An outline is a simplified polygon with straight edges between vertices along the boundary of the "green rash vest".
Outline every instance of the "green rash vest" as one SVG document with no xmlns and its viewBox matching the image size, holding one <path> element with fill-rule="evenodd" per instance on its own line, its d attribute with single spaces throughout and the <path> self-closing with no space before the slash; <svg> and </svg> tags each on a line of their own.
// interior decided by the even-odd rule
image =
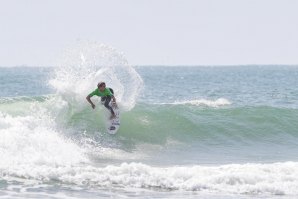
<svg viewBox="0 0 298 199">
<path fill-rule="evenodd" d="M 105 88 L 105 89 L 102 93 L 98 88 L 96 89 L 91 93 L 88 95 L 91 97 L 95 95 L 98 96 L 102 97 L 109 96 L 113 96 L 113 95 L 110 90 L 109 88 Z"/>
</svg>

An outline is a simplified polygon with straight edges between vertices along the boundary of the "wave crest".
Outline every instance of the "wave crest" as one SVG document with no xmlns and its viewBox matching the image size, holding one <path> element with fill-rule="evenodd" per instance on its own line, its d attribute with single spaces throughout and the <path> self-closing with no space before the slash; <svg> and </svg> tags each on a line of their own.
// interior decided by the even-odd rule
<svg viewBox="0 0 298 199">
<path fill-rule="evenodd" d="M 216 100 L 199 99 L 193 100 L 181 101 L 170 103 L 163 103 L 166 104 L 183 105 L 187 105 L 187 104 L 196 106 L 200 106 L 204 105 L 210 107 L 218 107 L 222 106 L 231 105 L 232 103 L 228 100 L 224 98 L 220 98 Z"/>
</svg>

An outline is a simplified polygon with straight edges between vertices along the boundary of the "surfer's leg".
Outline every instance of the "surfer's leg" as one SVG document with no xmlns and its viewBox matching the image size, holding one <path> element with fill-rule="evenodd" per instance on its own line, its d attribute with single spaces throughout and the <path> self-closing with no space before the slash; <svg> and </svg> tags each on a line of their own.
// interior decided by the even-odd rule
<svg viewBox="0 0 298 199">
<path fill-rule="evenodd" d="M 106 99 L 104 105 L 109 111 L 110 109 L 110 111 L 113 117 L 115 114 L 112 108 L 112 107 L 109 106 L 109 104 L 111 100 L 111 96 L 108 96 L 104 98 Z"/>
</svg>

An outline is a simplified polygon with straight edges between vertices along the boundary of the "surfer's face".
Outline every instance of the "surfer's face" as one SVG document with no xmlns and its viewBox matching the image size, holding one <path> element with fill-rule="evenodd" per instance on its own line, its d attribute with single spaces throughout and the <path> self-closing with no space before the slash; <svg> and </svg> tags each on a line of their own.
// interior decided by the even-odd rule
<svg viewBox="0 0 298 199">
<path fill-rule="evenodd" d="M 100 91 L 104 91 L 105 88 L 105 84 L 102 84 L 99 86 L 98 87 Z"/>
</svg>

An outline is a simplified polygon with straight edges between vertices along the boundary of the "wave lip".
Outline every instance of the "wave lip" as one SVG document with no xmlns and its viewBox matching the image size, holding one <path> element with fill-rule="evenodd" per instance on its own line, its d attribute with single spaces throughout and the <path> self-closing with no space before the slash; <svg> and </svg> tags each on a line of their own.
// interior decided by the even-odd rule
<svg viewBox="0 0 298 199">
<path fill-rule="evenodd" d="M 187 105 L 187 104 L 196 106 L 200 106 L 204 105 L 210 107 L 218 107 L 222 106 L 231 105 L 232 103 L 228 100 L 224 98 L 220 98 L 216 100 L 199 99 L 193 100 L 181 101 L 170 103 L 167 104 L 182 105 Z"/>
</svg>

